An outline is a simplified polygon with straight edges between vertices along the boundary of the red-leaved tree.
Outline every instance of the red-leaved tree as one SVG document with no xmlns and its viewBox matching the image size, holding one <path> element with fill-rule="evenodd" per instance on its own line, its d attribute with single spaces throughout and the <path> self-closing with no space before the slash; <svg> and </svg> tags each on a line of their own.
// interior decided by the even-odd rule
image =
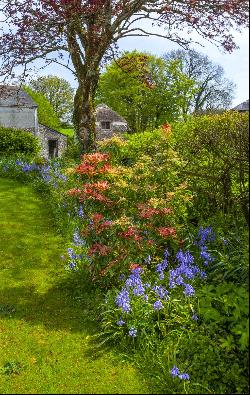
<svg viewBox="0 0 250 395">
<path fill-rule="evenodd" d="M 144 0 L 0 0 L 1 31 L 0 56 L 1 61 L 0 74 L 2 81 L 9 77 L 13 80 L 18 75 L 25 79 L 33 62 L 38 59 L 44 59 L 45 65 L 54 62 L 72 69 L 78 84 L 74 102 L 74 122 L 78 137 L 85 152 L 95 149 L 95 112 L 93 101 L 99 78 L 101 64 L 115 47 L 119 39 L 131 36 L 147 36 L 152 35 L 164 37 L 185 47 L 192 41 L 188 37 L 189 32 L 196 31 L 203 37 L 223 47 L 227 51 L 231 51 L 236 47 L 231 34 L 232 29 L 239 29 L 248 26 L 248 0 L 242 0 Z M 141 22 L 147 20 L 153 24 L 164 27 L 164 34 L 146 30 Z"/>
</svg>

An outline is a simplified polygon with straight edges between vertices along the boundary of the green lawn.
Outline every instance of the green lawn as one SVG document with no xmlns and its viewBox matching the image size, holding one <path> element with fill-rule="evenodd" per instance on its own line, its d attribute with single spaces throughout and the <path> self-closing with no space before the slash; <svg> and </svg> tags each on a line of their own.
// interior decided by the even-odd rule
<svg viewBox="0 0 250 395">
<path fill-rule="evenodd" d="M 0 179 L 0 344 L 0 394 L 47 394 L 51 393 L 90 394 L 125 394 L 150 393 L 146 383 L 136 370 L 107 350 L 97 351 L 91 337 L 96 332 L 97 324 L 95 320 L 95 293 L 88 288 L 79 290 L 77 283 L 64 269 L 60 257 L 64 252 L 63 240 L 56 232 L 53 223 L 53 215 L 47 211 L 46 205 L 29 187 L 12 180 Z"/>
</svg>

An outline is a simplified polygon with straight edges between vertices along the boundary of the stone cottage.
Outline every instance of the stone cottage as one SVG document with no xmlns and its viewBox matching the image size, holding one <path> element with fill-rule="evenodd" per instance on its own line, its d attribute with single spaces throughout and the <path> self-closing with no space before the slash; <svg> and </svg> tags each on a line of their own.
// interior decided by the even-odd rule
<svg viewBox="0 0 250 395">
<path fill-rule="evenodd" d="M 25 130 L 30 132 L 39 138 L 41 146 L 41 155 L 48 159 L 60 157 L 67 146 L 67 136 L 44 125 L 38 123 L 37 108 L 38 107 L 31 97 L 24 91 L 17 86 L 10 86 L 2 85 L 0 88 L 0 126 Z M 114 135 L 119 135 L 128 130 L 127 122 L 120 115 L 104 104 L 99 104 L 96 108 L 96 118 L 97 140 L 102 140 L 110 137 Z"/>
<path fill-rule="evenodd" d="M 67 145 L 67 137 L 61 133 L 46 126 L 38 123 L 37 110 L 37 105 L 29 95 L 17 86 L 0 86 L 0 126 L 25 130 L 30 132 L 39 138 L 41 146 L 41 155 L 48 159 L 49 159 L 61 156 Z"/>
<path fill-rule="evenodd" d="M 126 120 L 123 118 L 116 112 L 110 108 L 105 104 L 100 104 L 96 106 L 96 122 L 97 140 L 101 140 L 112 137 L 114 135 L 120 135 L 128 130 L 128 126 Z"/>
<path fill-rule="evenodd" d="M 249 100 L 247 100 L 243 102 L 231 109 L 233 110 L 241 112 L 249 112 Z"/>
</svg>

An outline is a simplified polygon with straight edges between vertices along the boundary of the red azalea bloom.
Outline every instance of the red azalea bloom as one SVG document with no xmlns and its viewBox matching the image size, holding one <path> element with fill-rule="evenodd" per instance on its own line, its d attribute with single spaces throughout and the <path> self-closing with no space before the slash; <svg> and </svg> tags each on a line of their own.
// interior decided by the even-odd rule
<svg viewBox="0 0 250 395">
<path fill-rule="evenodd" d="M 89 248 L 88 253 L 88 255 L 92 255 L 96 253 L 102 256 L 103 256 L 107 255 L 110 250 L 110 248 L 105 245 L 99 243 L 95 243 Z"/>
<path fill-rule="evenodd" d="M 103 214 L 99 213 L 94 213 L 93 215 L 92 213 L 91 219 L 95 222 L 99 222 L 104 218 Z"/>
<path fill-rule="evenodd" d="M 176 229 L 172 227 L 161 227 L 157 229 L 157 231 L 162 237 L 175 236 L 176 236 Z"/>
<path fill-rule="evenodd" d="M 133 263 L 131 265 L 130 263 L 129 269 L 132 270 L 140 268 L 141 270 L 141 266 L 139 264 Z"/>
</svg>

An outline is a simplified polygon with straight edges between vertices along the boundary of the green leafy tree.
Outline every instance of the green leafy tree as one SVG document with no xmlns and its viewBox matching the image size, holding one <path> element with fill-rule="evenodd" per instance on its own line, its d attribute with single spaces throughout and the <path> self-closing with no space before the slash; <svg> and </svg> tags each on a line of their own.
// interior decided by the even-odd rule
<svg viewBox="0 0 250 395">
<path fill-rule="evenodd" d="M 152 55 L 134 51 L 132 52 L 125 52 L 117 61 L 113 61 L 107 66 L 106 70 L 101 76 L 96 98 L 98 103 L 103 102 L 123 116 L 127 120 L 131 131 L 139 132 L 148 129 L 153 129 L 166 122 L 170 122 L 180 118 L 185 113 L 188 102 L 194 95 L 194 81 L 186 77 L 180 68 L 180 63 L 177 59 L 167 62 L 160 58 Z"/>
<path fill-rule="evenodd" d="M 197 90 L 194 95 L 188 102 L 188 106 L 184 109 L 186 113 L 191 112 L 199 113 L 207 111 L 211 112 L 215 110 L 227 109 L 231 104 L 234 96 L 235 84 L 224 77 L 224 69 L 219 65 L 212 62 L 208 56 L 194 50 L 174 50 L 164 55 L 163 58 L 168 61 L 171 60 L 179 60 L 181 70 L 187 77 L 195 81 Z"/>
<path fill-rule="evenodd" d="M 71 122 L 72 118 L 73 107 L 74 95 L 74 90 L 71 86 L 69 82 L 62 78 L 56 77 L 58 76 L 49 75 L 47 76 L 41 76 L 34 80 L 29 83 L 29 86 L 36 92 L 43 94 L 52 106 L 59 119 L 63 122 Z"/>
<path fill-rule="evenodd" d="M 38 106 L 38 122 L 51 128 L 57 130 L 60 126 L 60 121 L 52 106 L 43 94 L 36 92 L 35 92 L 29 87 L 24 87 L 24 90 L 31 96 L 34 101 Z"/>
</svg>

